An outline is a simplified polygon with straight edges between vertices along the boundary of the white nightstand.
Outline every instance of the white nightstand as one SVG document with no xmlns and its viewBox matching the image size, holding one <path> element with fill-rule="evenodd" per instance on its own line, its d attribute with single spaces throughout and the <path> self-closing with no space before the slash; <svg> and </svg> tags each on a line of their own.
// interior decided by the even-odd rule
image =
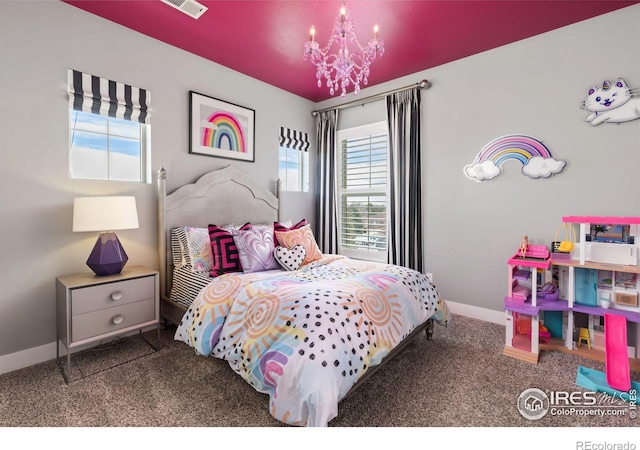
<svg viewBox="0 0 640 450">
<path fill-rule="evenodd" d="M 57 277 L 56 282 L 57 326 L 57 349 L 56 360 L 67 384 L 70 380 L 71 356 L 74 350 L 84 349 L 119 336 L 145 330 L 155 325 L 158 333 L 157 347 L 150 344 L 157 351 L 160 345 L 159 314 L 159 272 L 140 266 L 133 266 L 124 269 L 120 274 L 109 276 L 97 276 L 90 272 L 81 274 Z M 60 360 L 60 342 L 66 347 L 66 370 Z"/>
</svg>

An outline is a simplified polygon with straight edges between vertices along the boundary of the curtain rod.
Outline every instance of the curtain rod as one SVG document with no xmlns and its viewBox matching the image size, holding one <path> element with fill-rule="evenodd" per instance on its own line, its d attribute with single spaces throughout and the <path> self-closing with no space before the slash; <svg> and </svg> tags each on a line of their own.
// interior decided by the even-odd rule
<svg viewBox="0 0 640 450">
<path fill-rule="evenodd" d="M 416 87 L 421 88 L 426 88 L 429 84 L 429 80 L 424 79 L 419 82 L 405 87 L 392 90 L 360 99 L 345 103 L 340 105 L 319 110 L 312 111 L 312 114 L 315 118 L 319 113 L 335 109 L 342 109 L 354 106 L 361 105 L 377 100 L 391 94 L 411 89 Z"/>
</svg>

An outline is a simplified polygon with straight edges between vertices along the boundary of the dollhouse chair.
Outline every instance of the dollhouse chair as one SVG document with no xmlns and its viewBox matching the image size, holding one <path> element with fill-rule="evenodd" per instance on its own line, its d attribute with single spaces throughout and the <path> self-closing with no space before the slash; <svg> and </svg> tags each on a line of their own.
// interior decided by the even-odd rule
<svg viewBox="0 0 640 450">
<path fill-rule="evenodd" d="M 579 348 L 582 341 L 586 341 L 587 344 L 589 349 L 591 349 L 589 330 L 586 328 L 580 328 L 579 331 L 578 344 L 578 348 Z"/>
</svg>

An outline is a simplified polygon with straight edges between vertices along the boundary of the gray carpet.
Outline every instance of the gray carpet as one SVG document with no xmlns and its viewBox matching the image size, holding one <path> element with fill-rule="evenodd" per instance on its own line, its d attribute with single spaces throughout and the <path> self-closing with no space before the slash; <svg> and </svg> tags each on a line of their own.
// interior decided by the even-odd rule
<svg viewBox="0 0 640 450">
<path fill-rule="evenodd" d="M 172 340 L 175 328 L 169 327 L 161 332 L 162 348 L 156 353 L 140 338 L 126 338 L 115 344 L 89 351 L 73 357 L 73 383 L 66 385 L 54 360 L 0 376 L 0 427 L 278 427 L 283 425 L 269 415 L 267 395 L 257 392 L 230 369 L 226 362 L 197 355 L 183 343 Z M 604 364 L 557 352 L 543 352 L 537 366 L 502 355 L 505 330 L 502 326 L 454 315 L 449 328 L 436 325 L 434 340 L 429 341 L 421 334 L 398 356 L 340 404 L 339 416 L 328 424 L 333 427 L 621 427 L 640 425 L 640 419 L 630 419 L 628 414 L 622 417 L 556 416 L 549 414 L 537 421 L 526 420 L 517 410 L 517 398 L 523 390 L 534 387 L 551 391 L 584 391 L 574 384 L 579 364 L 604 372 Z M 632 380 L 640 381 L 640 373 L 632 372 Z"/>
</svg>

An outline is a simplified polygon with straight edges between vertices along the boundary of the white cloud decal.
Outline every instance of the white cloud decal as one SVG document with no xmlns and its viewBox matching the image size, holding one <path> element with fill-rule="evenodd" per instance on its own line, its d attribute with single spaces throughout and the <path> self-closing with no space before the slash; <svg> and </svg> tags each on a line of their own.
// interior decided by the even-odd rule
<svg viewBox="0 0 640 450">
<path fill-rule="evenodd" d="M 557 160 L 553 158 L 544 158 L 539 156 L 535 156 L 530 159 L 527 164 L 523 166 L 522 173 L 527 176 L 534 179 L 541 178 L 547 178 L 562 171 L 564 169 L 566 162 L 562 160 Z"/>
<path fill-rule="evenodd" d="M 470 179 L 478 182 L 487 181 L 491 180 L 501 174 L 501 169 L 494 164 L 493 161 L 487 160 L 481 163 L 477 163 L 465 166 L 464 171 L 465 175 Z"/>
</svg>

